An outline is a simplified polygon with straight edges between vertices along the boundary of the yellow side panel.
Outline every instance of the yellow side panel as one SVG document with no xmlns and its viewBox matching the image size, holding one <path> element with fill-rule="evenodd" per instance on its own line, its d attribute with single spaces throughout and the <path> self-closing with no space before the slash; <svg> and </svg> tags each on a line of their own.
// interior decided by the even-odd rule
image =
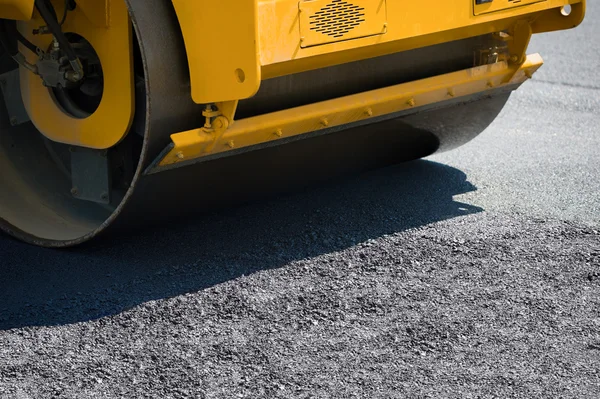
<svg viewBox="0 0 600 399">
<path fill-rule="evenodd" d="M 261 72 L 258 53 L 258 8 L 256 0 L 172 0 L 183 33 L 190 69 L 192 92 L 192 98 L 197 103 L 208 103 L 234 100 L 252 97 L 259 90 L 261 79 Z"/>
<path fill-rule="evenodd" d="M 494 32 L 510 28 L 519 20 L 533 21 L 545 30 L 571 28 L 581 21 L 581 11 L 585 6 L 585 0 L 523 0 L 517 1 L 495 0 L 487 6 L 476 6 L 475 0 L 432 0 L 428 1 L 386 0 L 386 31 L 381 34 L 341 40 L 318 46 L 304 46 L 302 39 L 301 18 L 299 10 L 299 0 L 259 0 L 260 52 L 263 76 L 269 78 L 356 60 L 383 55 Z M 383 3 L 370 0 L 343 0 L 348 4 L 371 10 L 374 14 Z M 570 16 L 563 16 L 560 8 L 570 4 L 574 10 Z M 477 16 L 475 7 L 494 7 L 495 12 L 484 12 Z M 310 0 L 303 0 L 300 4 L 309 4 Z"/>
<path fill-rule="evenodd" d="M 513 29 L 517 23 L 529 23 L 535 32 L 571 28 L 581 22 L 586 0 L 494 0 L 486 10 L 477 8 L 475 0 L 432 0 L 428 2 L 412 0 L 181 0 L 171 0 L 178 16 L 185 42 L 190 69 L 192 99 L 198 103 L 215 103 L 240 100 L 252 97 L 259 89 L 261 80 L 301 72 L 470 37 Z M 321 31 L 321 22 L 338 33 L 338 37 L 327 35 L 328 30 Z M 570 4 L 574 10 L 570 16 L 563 15 L 560 8 Z M 361 21 L 352 29 L 347 29 L 356 17 Z"/>
<path fill-rule="evenodd" d="M 34 4 L 34 0 L 0 0 L 0 18 L 4 19 L 19 20 L 27 20 L 31 19 L 33 12 Z"/>
</svg>

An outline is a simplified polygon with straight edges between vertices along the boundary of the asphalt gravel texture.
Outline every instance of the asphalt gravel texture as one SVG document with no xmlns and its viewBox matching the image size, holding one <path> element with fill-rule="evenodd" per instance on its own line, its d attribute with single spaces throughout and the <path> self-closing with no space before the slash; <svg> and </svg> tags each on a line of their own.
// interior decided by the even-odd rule
<svg viewBox="0 0 600 399">
<path fill-rule="evenodd" d="M 599 2 L 588 2 L 588 18 L 579 29 L 535 37 L 530 48 L 542 54 L 548 64 L 514 95 L 500 116 L 481 136 L 459 150 L 334 181 L 291 194 L 203 216 L 200 220 L 166 226 L 82 249 L 66 251 L 42 250 L 0 235 L 0 398 L 102 398 L 106 397 L 209 398 L 600 398 L 600 79 Z"/>
</svg>

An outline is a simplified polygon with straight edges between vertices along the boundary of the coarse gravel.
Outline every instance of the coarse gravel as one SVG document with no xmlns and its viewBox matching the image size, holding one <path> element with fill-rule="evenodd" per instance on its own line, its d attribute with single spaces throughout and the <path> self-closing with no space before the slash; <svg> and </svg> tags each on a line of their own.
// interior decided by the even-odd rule
<svg viewBox="0 0 600 399">
<path fill-rule="evenodd" d="M 202 290 L 159 300 L 152 300 L 112 316 L 56 327 L 24 327 L 4 331 L 0 336 L 0 397 L 58 397 L 63 398 L 130 397 L 199 398 L 444 397 L 518 397 L 522 398 L 547 397 L 599 398 L 600 392 L 600 231 L 572 223 L 504 215 L 474 214 L 372 239 L 344 249 L 281 264 L 276 268 L 259 270 Z M 266 256 L 264 247 L 247 253 L 244 262 L 259 264 Z M 192 280 L 206 268 L 197 264 L 197 270 L 187 267 L 186 276 Z M 310 245 L 312 238 L 302 236 L 295 245 Z M 317 231 L 317 240 L 326 240 L 328 231 Z M 172 267 L 167 273 L 180 273 Z"/>
</svg>

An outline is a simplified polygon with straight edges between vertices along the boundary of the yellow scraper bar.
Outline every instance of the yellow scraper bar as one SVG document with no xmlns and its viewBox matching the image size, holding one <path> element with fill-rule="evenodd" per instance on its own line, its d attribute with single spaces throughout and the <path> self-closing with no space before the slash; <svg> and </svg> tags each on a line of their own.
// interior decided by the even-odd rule
<svg viewBox="0 0 600 399">
<path fill-rule="evenodd" d="M 505 62 L 500 62 L 380 89 L 236 121 L 228 127 L 209 132 L 203 129 L 196 129 L 171 135 L 172 145 L 158 164 L 159 167 L 169 166 L 203 157 L 292 137 L 308 133 L 354 123 L 403 111 L 418 110 L 422 107 L 454 98 L 466 97 L 504 87 L 515 86 L 524 82 L 544 63 L 539 53 L 527 57 L 526 61 L 518 66 L 510 66 Z"/>
</svg>

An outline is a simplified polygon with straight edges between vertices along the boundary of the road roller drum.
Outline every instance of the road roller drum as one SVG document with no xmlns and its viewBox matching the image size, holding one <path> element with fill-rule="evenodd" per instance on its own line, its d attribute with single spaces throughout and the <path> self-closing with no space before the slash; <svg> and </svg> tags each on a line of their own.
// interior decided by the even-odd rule
<svg viewBox="0 0 600 399">
<path fill-rule="evenodd" d="M 0 11 L 0 230 L 26 242 L 47 247 L 70 247 L 112 232 L 169 221 L 327 180 L 332 177 L 424 157 L 456 148 L 475 138 L 491 124 L 514 92 L 543 66 L 542 55 L 527 53 L 531 35 L 574 28 L 584 19 L 586 0 L 483 1 L 479 0 L 432 0 L 428 3 L 385 0 L 1 0 Z"/>
</svg>

